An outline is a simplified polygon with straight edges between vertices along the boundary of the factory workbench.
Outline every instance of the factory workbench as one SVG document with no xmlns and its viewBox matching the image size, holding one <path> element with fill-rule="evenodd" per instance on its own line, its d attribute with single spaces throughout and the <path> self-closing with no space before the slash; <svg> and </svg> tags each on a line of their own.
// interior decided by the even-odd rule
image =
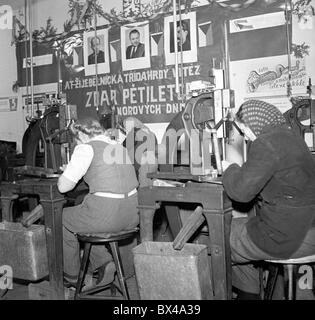
<svg viewBox="0 0 315 320">
<path fill-rule="evenodd" d="M 230 228 L 232 216 L 232 205 L 223 188 L 222 184 L 186 182 L 183 186 L 175 187 L 153 186 L 140 188 L 138 192 L 138 199 L 140 215 L 140 231 L 141 241 L 153 241 L 153 219 L 158 203 L 166 204 L 166 213 L 174 238 L 179 231 L 180 224 L 178 222 L 179 216 L 178 203 L 191 203 L 201 205 L 208 226 L 209 246 L 209 260 L 211 265 L 214 299 L 220 300 L 231 299 L 232 292 L 231 275 L 231 259 L 229 239 L 230 235 Z M 154 178 L 154 174 L 150 174 L 150 178 Z M 155 177 L 160 178 L 158 174 Z"/>
<path fill-rule="evenodd" d="M 62 223 L 62 209 L 65 202 L 64 196 L 59 193 L 57 187 L 57 179 L 48 179 L 29 178 L 10 182 L 1 182 L 0 186 L 2 213 L 2 219 L 5 221 L 13 221 L 12 210 L 13 201 L 17 195 L 37 195 L 44 210 L 44 218 L 46 238 L 49 276 L 51 293 L 51 299 L 60 300 L 64 300 L 63 271 L 63 246 Z"/>
</svg>

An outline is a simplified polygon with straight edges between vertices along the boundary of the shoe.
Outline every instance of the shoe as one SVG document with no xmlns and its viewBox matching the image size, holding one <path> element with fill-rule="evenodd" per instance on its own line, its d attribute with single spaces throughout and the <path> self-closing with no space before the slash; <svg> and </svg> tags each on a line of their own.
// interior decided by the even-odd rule
<svg viewBox="0 0 315 320">
<path fill-rule="evenodd" d="M 64 277 L 63 281 L 64 283 L 64 287 L 70 289 L 75 289 L 76 287 L 76 282 L 70 281 Z"/>
<path fill-rule="evenodd" d="M 81 291 L 83 292 L 91 289 L 94 288 L 96 284 L 96 280 L 94 279 L 92 274 L 86 274 L 82 290 Z"/>
<path fill-rule="evenodd" d="M 90 289 L 94 287 L 95 285 L 95 283 L 92 275 L 88 274 L 86 274 L 83 285 L 81 290 L 82 292 Z M 77 281 L 70 280 L 65 277 L 64 278 L 64 287 L 69 289 L 72 290 L 76 290 L 77 282 Z"/>
<path fill-rule="evenodd" d="M 98 269 L 98 277 L 96 283 L 97 286 L 104 286 L 114 281 L 116 269 L 115 265 L 113 261 L 109 261 L 103 265 Z"/>
</svg>

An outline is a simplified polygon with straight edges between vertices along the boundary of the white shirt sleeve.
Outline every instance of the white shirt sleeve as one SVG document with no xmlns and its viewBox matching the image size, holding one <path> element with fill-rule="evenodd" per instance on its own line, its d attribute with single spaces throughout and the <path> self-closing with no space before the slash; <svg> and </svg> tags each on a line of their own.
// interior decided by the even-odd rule
<svg viewBox="0 0 315 320">
<path fill-rule="evenodd" d="M 84 176 L 88 169 L 92 161 L 94 154 L 92 146 L 87 144 L 80 144 L 75 147 L 70 161 L 67 166 L 64 172 L 63 171 L 63 176 L 72 181 L 76 183 Z"/>
</svg>

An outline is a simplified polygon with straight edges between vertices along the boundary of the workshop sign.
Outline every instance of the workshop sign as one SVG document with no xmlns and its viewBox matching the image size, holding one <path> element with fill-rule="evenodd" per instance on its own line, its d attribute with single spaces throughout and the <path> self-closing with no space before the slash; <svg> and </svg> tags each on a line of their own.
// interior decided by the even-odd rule
<svg viewBox="0 0 315 320">
<path fill-rule="evenodd" d="M 266 13 L 266 7 L 258 1 L 253 5 L 241 11 L 234 11 L 211 5 L 195 8 L 188 12 L 182 11 L 174 26 L 173 14 L 157 16 L 153 19 L 120 25 L 108 25 L 96 30 L 74 33 L 69 36 L 69 43 L 76 43 L 65 48 L 67 58 L 63 60 L 59 70 L 55 51 L 44 44 L 34 42 L 33 52 L 34 84 L 41 85 L 62 80 L 63 90 L 67 95 L 67 103 L 77 105 L 78 117 L 95 116 L 97 112 L 102 113 L 109 108 L 114 108 L 119 116 L 126 117 L 133 116 L 145 123 L 166 123 L 171 121 L 175 115 L 183 109 L 185 102 L 185 96 L 189 91 L 190 83 L 197 80 L 210 81 L 209 72 L 212 67 L 222 67 L 224 54 L 224 21 L 233 21 L 229 26 L 231 30 L 228 37 L 231 62 L 246 58 L 244 54 L 248 53 L 246 39 L 252 39 L 251 58 L 258 58 L 260 52 L 267 56 L 278 55 L 278 52 L 263 52 L 270 48 L 282 48 L 285 41 L 285 32 L 283 32 L 283 16 L 280 24 L 278 15 L 271 15 L 271 21 L 261 22 L 261 17 L 257 19 L 249 17 Z M 30 85 L 30 72 L 29 49 L 22 43 L 17 43 L 18 79 L 20 86 Z M 274 20 L 279 36 L 269 38 L 270 46 L 257 51 L 255 43 L 257 34 L 265 35 L 261 32 L 267 29 Z M 264 84 L 251 79 L 247 81 L 253 83 L 253 90 L 260 91 Z M 178 63 L 179 86 L 176 86 L 176 59 Z M 268 8 L 271 13 L 280 10 L 271 4 Z"/>
<path fill-rule="evenodd" d="M 17 111 L 17 102 L 18 98 L 16 97 L 7 97 L 3 98 L 0 98 L 0 112 L 4 112 Z"/>
<path fill-rule="evenodd" d="M 73 61 L 77 69 L 82 68 L 81 72 L 68 78 L 64 83 L 64 90 L 67 94 L 68 103 L 78 105 L 78 115 L 92 115 L 96 110 L 96 105 L 100 106 L 99 111 L 102 112 L 102 108 L 114 107 L 118 115 L 124 117 L 134 116 L 145 123 L 154 123 L 169 122 L 184 106 L 184 100 L 180 100 L 176 92 L 175 77 L 176 73 L 175 66 L 174 24 L 172 15 L 149 21 L 144 21 L 101 30 L 97 30 L 97 38 L 94 31 L 83 33 L 83 47 L 73 50 Z M 192 81 L 199 80 L 209 81 L 209 72 L 213 58 L 217 63 L 217 68 L 222 60 L 222 49 L 220 45 L 220 40 L 223 36 L 222 22 L 217 18 L 211 17 L 211 13 L 197 10 L 181 15 L 181 20 L 175 30 L 178 38 L 175 42 L 178 47 L 179 83 L 179 92 L 186 94 Z M 182 35 L 182 45 L 178 40 Z M 98 75 L 96 80 L 96 70 Z M 96 84 L 98 89 L 96 93 Z"/>
<path fill-rule="evenodd" d="M 98 97 L 95 90 L 96 81 L 95 77 L 76 78 L 75 80 L 70 80 L 65 83 L 65 88 L 69 102 L 74 104 L 81 105 L 79 113 L 93 113 L 96 107 L 98 102 L 100 106 L 115 106 L 118 115 L 125 117 L 132 116 L 139 118 L 143 122 L 169 122 L 175 114 L 182 110 L 184 103 L 182 103 L 176 98 L 175 87 L 175 67 L 167 67 L 162 69 L 152 69 L 141 71 L 132 71 L 98 76 L 98 83 L 99 88 Z M 183 71 L 188 79 L 201 79 L 201 64 L 185 65 Z"/>
</svg>

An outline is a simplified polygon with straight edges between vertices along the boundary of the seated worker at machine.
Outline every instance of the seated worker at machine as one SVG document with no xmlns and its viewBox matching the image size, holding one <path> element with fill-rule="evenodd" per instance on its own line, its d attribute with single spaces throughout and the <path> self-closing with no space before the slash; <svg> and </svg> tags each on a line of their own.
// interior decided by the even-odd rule
<svg viewBox="0 0 315 320">
<path fill-rule="evenodd" d="M 80 258 L 79 245 L 75 233 L 82 232 L 116 232 L 136 227 L 139 222 L 137 206 L 137 189 L 138 183 L 133 165 L 129 162 L 126 149 L 121 145 L 111 140 L 109 136 L 97 120 L 90 118 L 76 121 L 71 127 L 71 131 L 77 142 L 69 163 L 58 181 L 58 189 L 62 194 L 73 189 L 82 177 L 89 187 L 89 192 L 80 205 L 64 208 L 63 214 L 64 272 L 66 281 L 71 285 L 75 285 L 78 276 L 80 265 Z M 99 270 L 96 284 L 106 285 L 114 280 L 115 266 L 110 253 L 105 251 L 104 246 L 92 246 L 90 259 L 92 271 Z M 124 154 L 125 157 L 111 158 L 112 153 L 108 152 L 108 147 L 114 148 L 116 154 Z M 126 162 L 120 159 L 127 159 Z"/>
<path fill-rule="evenodd" d="M 279 110 L 274 106 L 263 101 L 251 100 L 242 104 L 236 115 L 236 122 L 245 135 L 251 142 L 246 163 L 241 166 L 223 161 L 223 185 L 228 196 L 233 200 L 244 203 L 255 200 L 256 206 L 256 215 L 248 218 L 232 218 L 230 242 L 232 259 L 232 285 L 238 289 L 238 299 L 259 299 L 259 272 L 250 262 L 259 260 L 296 258 L 315 254 L 315 228 L 311 228 L 315 218 L 315 164 L 307 145 L 301 137 L 294 133 Z"/>
</svg>

